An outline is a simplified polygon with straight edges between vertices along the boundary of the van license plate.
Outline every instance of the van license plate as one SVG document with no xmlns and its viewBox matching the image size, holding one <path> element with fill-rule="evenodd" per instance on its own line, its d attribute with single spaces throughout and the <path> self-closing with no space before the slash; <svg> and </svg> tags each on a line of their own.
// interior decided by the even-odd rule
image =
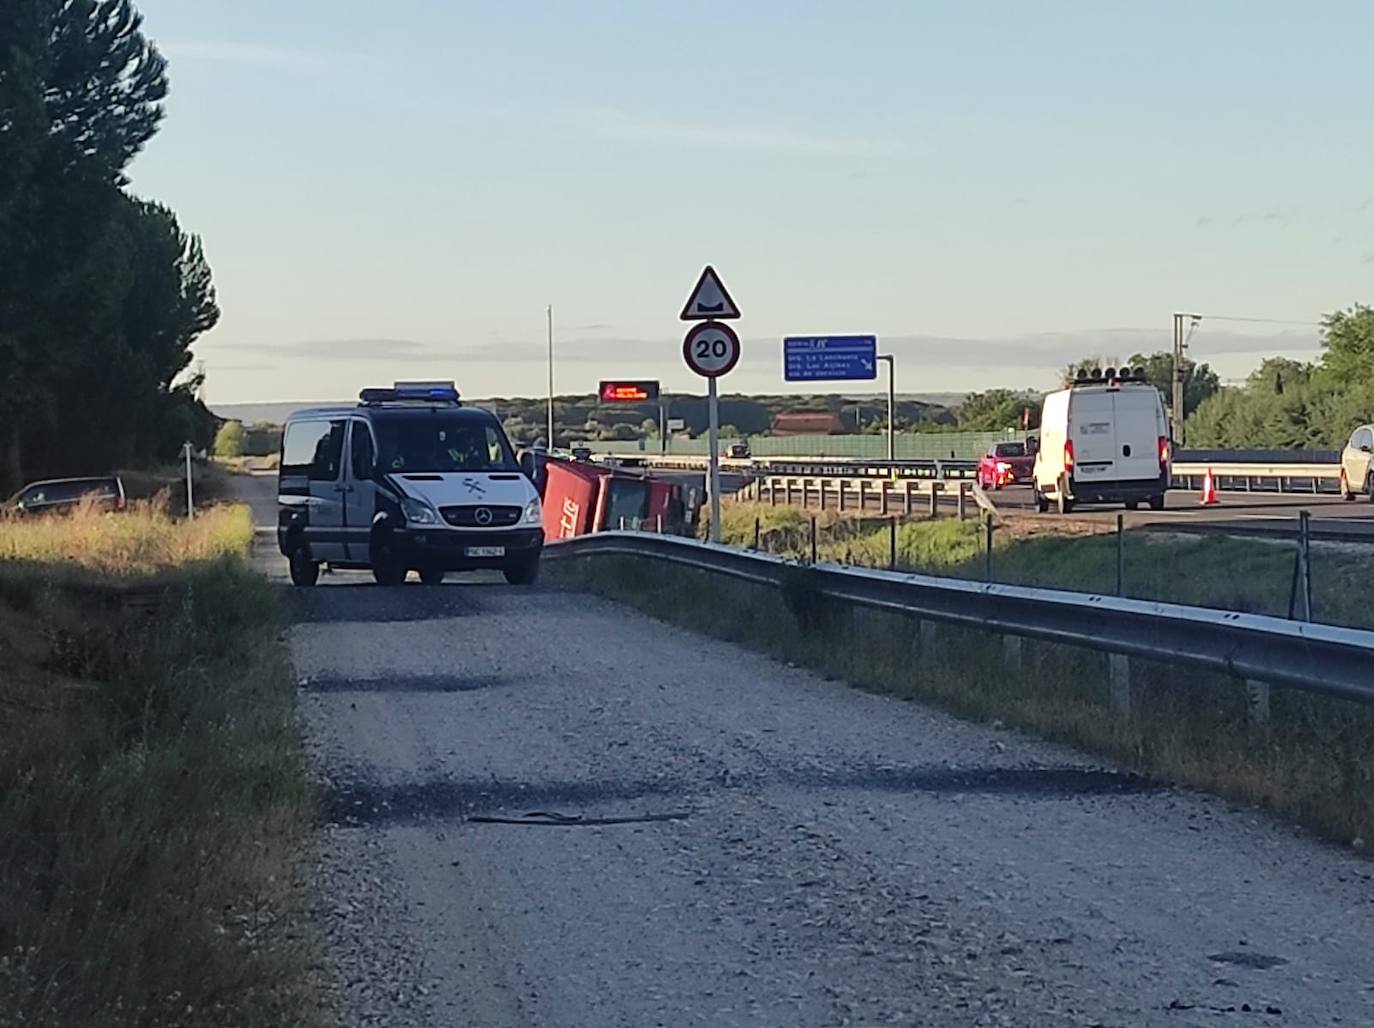
<svg viewBox="0 0 1374 1028">
<path fill-rule="evenodd" d="M 476 558 L 484 558 L 501 557 L 505 556 L 505 547 L 501 546 L 470 546 L 465 549 L 466 556 Z"/>
</svg>

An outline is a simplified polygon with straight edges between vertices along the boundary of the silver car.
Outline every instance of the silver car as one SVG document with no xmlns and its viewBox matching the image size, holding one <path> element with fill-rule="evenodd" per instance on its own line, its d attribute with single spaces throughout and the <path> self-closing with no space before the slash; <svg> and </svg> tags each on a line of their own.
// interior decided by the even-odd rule
<svg viewBox="0 0 1374 1028">
<path fill-rule="evenodd" d="M 1374 447 L 1374 425 L 1364 425 L 1354 431 L 1342 453 L 1341 461 L 1340 490 L 1342 497 L 1348 500 L 1363 492 L 1374 502 Z"/>
</svg>

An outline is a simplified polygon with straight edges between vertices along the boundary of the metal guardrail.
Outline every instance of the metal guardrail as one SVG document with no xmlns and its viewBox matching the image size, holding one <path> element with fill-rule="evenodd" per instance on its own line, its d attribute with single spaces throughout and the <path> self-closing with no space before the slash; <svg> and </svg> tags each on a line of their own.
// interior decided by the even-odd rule
<svg viewBox="0 0 1374 1028">
<path fill-rule="evenodd" d="M 921 621 L 974 627 L 1014 639 L 1044 640 L 1102 652 L 1110 656 L 1114 703 L 1129 706 L 1129 656 L 1187 668 L 1228 674 L 1246 682 L 1253 720 L 1268 718 L 1268 687 L 1274 685 L 1374 704 L 1374 632 L 1258 615 L 1057 590 L 979 582 L 827 564 L 806 565 L 765 554 L 678 537 L 610 531 L 547 545 L 544 559 L 555 560 L 619 556 L 664 562 L 780 589 L 794 576 L 805 573 L 810 588 L 825 597 L 862 607 L 904 614 Z"/>
<path fill-rule="evenodd" d="M 1341 464 L 1315 463 L 1239 462 L 1209 462 L 1175 461 L 1171 468 L 1174 483 L 1180 488 L 1193 488 L 1199 486 L 1205 475 L 1210 471 L 1219 488 L 1225 491 L 1258 492 L 1275 491 L 1281 493 L 1301 492 L 1306 493 L 1334 492 L 1340 480 Z M 1266 488 L 1271 482 L 1274 488 Z"/>
<path fill-rule="evenodd" d="M 959 517 L 965 517 L 968 500 L 972 498 L 984 507 L 977 497 L 979 491 L 976 481 L 926 478 L 889 479 L 885 478 L 766 474 L 747 483 L 734 495 L 738 498 L 791 506 L 796 501 L 808 508 L 814 499 L 821 510 L 832 508 L 840 512 L 851 510 L 861 513 L 867 510 L 869 499 L 877 501 L 880 515 L 887 516 L 899 508 L 908 516 L 915 512 L 917 497 L 926 501 L 929 514 L 936 516 L 942 497 L 958 505 Z"/>
</svg>

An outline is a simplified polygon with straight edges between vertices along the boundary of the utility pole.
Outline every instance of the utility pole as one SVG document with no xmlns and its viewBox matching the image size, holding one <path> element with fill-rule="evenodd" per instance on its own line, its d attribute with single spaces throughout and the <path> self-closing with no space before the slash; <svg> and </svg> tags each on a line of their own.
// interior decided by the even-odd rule
<svg viewBox="0 0 1374 1028">
<path fill-rule="evenodd" d="M 1174 313 L 1173 319 L 1172 411 L 1171 415 L 1173 446 L 1180 449 L 1184 444 L 1184 388 L 1186 364 L 1186 347 L 1192 328 L 1196 328 L 1202 316 L 1198 314 Z M 1185 322 L 1191 322 L 1191 327 L 1185 332 Z"/>
<path fill-rule="evenodd" d="M 888 363 L 888 400 L 887 423 L 887 458 L 889 462 L 895 461 L 895 423 L 894 419 L 895 403 L 895 361 L 893 355 L 877 355 L 876 360 Z"/>
<path fill-rule="evenodd" d="M 547 323 L 548 361 L 548 390 L 547 413 L 547 451 L 551 453 L 554 448 L 554 375 L 553 352 L 553 323 L 552 308 L 551 304 L 546 307 Z"/>
</svg>

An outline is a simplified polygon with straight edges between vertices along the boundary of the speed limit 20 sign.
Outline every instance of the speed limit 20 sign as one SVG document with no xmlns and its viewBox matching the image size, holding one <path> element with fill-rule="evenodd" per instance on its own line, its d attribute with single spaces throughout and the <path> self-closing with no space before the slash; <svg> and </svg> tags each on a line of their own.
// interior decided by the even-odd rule
<svg viewBox="0 0 1374 1028">
<path fill-rule="evenodd" d="M 740 342 L 736 333 L 726 324 L 716 321 L 706 321 L 694 326 L 686 335 L 683 345 L 684 360 L 689 368 L 703 377 L 714 378 L 724 375 L 734 368 L 740 357 Z"/>
</svg>

